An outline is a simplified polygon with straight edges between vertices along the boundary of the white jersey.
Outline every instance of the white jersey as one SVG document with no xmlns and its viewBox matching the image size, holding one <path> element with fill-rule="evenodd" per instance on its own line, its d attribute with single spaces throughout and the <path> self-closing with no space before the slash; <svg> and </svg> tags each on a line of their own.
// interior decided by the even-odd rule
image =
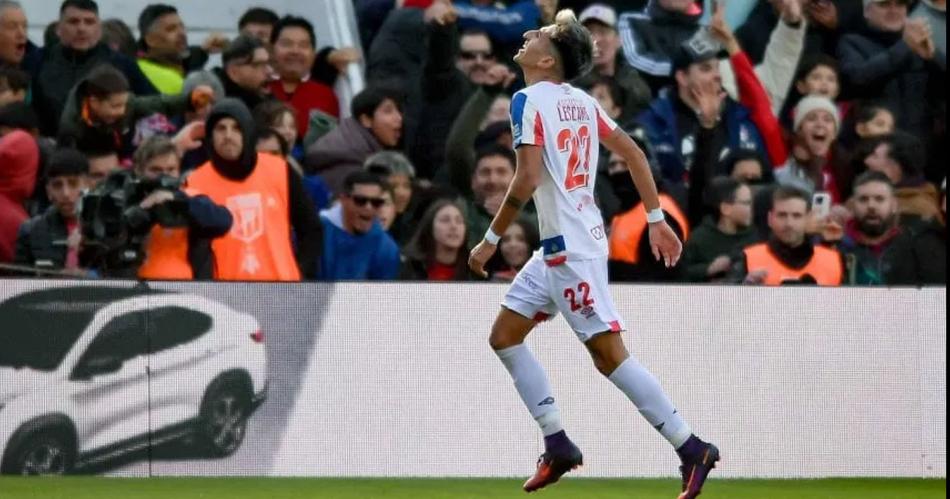
<svg viewBox="0 0 950 499">
<path fill-rule="evenodd" d="M 594 191 L 601 137 L 611 134 L 618 126 L 608 117 L 595 99 L 571 85 L 540 82 L 516 93 L 512 100 L 511 111 L 514 146 L 531 145 L 542 147 L 544 168 L 541 181 L 533 197 L 538 214 L 544 259 L 549 266 L 558 265 L 568 260 L 583 260 L 608 256 L 608 245 L 601 213 L 595 202 Z"/>
</svg>

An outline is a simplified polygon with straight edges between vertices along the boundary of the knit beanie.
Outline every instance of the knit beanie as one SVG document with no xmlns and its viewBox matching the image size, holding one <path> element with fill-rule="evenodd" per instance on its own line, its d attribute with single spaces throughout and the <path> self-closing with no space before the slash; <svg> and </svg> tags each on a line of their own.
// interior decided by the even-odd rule
<svg viewBox="0 0 950 499">
<path fill-rule="evenodd" d="M 797 131 L 807 115 L 813 111 L 822 110 L 829 112 L 834 118 L 836 126 L 836 131 L 841 132 L 841 118 L 835 103 L 826 97 L 814 95 L 810 95 L 802 99 L 796 107 L 794 113 L 794 130 Z"/>
</svg>

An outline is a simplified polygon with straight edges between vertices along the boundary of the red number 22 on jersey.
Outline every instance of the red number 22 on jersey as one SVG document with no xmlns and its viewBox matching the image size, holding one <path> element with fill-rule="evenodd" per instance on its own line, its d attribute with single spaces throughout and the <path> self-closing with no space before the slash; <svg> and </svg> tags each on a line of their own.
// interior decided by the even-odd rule
<svg viewBox="0 0 950 499">
<path fill-rule="evenodd" d="M 589 181 L 590 154 L 591 142 L 590 131 L 588 125 L 583 125 L 578 129 L 576 135 L 572 129 L 567 128 L 560 131 L 557 137 L 557 145 L 560 152 L 569 154 L 565 183 L 565 188 L 570 191 L 587 186 Z"/>
</svg>

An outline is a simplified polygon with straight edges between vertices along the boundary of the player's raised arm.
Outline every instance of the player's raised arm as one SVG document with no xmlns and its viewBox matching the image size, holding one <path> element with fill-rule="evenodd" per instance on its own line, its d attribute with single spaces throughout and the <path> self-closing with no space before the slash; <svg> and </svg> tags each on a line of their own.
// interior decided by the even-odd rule
<svg viewBox="0 0 950 499">
<path fill-rule="evenodd" d="M 522 145 L 517 150 L 517 165 L 515 174 L 503 202 L 483 240 L 472 250 L 469 260 L 470 270 L 482 277 L 488 277 L 483 267 L 493 255 L 496 250 L 501 235 L 505 233 L 510 225 L 518 216 L 522 208 L 531 198 L 540 182 L 543 165 L 543 148 L 533 145 Z"/>
<path fill-rule="evenodd" d="M 682 244 L 674 232 L 665 221 L 665 217 L 661 208 L 657 188 L 649 164 L 645 155 L 630 136 L 618 127 L 609 135 L 604 135 L 601 139 L 602 143 L 611 151 L 623 157 L 626 162 L 639 194 L 648 214 L 650 242 L 653 253 L 657 260 L 662 259 L 667 267 L 672 267 L 676 265 L 682 253 Z"/>
</svg>

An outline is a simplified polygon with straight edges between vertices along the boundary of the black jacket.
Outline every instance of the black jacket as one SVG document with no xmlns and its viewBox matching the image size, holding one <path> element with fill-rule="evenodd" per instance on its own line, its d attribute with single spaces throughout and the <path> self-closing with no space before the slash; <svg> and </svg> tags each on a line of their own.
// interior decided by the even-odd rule
<svg viewBox="0 0 950 499">
<path fill-rule="evenodd" d="M 22 224 L 19 230 L 16 245 L 14 264 L 42 268 L 48 270 L 64 269 L 67 253 L 67 239 L 68 235 L 66 222 L 55 207 L 50 207 L 42 214 L 34 217 Z"/>
<path fill-rule="evenodd" d="M 842 37 L 838 47 L 838 55 L 846 97 L 850 99 L 880 100 L 897 114 L 899 128 L 921 136 L 930 128 L 925 124 L 928 77 L 928 64 L 913 52 L 903 40 L 901 33 L 888 33 L 869 28 L 858 34 L 849 34 Z"/>
<path fill-rule="evenodd" d="M 701 15 L 687 15 L 668 11 L 662 8 L 657 0 L 652 0 L 644 11 L 626 13 L 621 16 L 618 22 L 619 31 L 623 45 L 623 53 L 629 65 L 640 72 L 649 85 L 654 95 L 661 89 L 672 82 L 672 58 L 682 43 L 689 39 L 698 31 Z"/>
<path fill-rule="evenodd" d="M 60 122 L 61 114 L 65 106 L 67 98 L 74 86 L 95 67 L 104 63 L 111 64 L 124 74 L 128 80 L 132 94 L 149 95 L 157 94 L 156 90 L 139 68 L 135 62 L 123 55 L 113 51 L 106 44 L 100 43 L 88 51 L 80 52 L 58 45 L 43 49 L 37 64 L 30 69 L 33 83 L 33 103 L 41 122 L 41 130 L 45 136 L 56 136 Z"/>
<path fill-rule="evenodd" d="M 262 102 L 273 99 L 273 97 L 262 93 L 250 91 L 242 87 L 231 79 L 223 68 L 214 68 L 212 71 L 218 78 L 222 84 L 226 96 L 240 100 L 246 105 L 248 109 L 252 111 Z"/>
</svg>

